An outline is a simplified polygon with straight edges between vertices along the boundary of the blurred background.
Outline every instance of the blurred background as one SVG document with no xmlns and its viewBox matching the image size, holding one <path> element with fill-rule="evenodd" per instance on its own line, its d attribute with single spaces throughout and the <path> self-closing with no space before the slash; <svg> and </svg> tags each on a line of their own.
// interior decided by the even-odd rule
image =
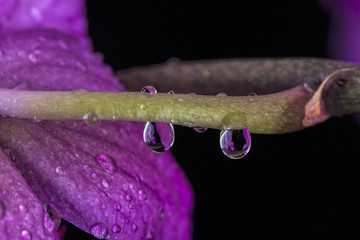
<svg viewBox="0 0 360 240">
<path fill-rule="evenodd" d="M 194 189 L 196 202 L 193 220 L 194 224 L 193 239 L 264 239 L 268 238 L 307 239 L 360 239 L 360 214 L 358 190 L 360 185 L 360 127 L 353 117 L 347 116 L 342 118 L 333 118 L 322 124 L 299 132 L 280 135 L 252 135 L 252 148 L 248 156 L 240 160 L 231 160 L 223 155 L 219 146 L 219 131 L 209 130 L 202 134 L 196 133 L 193 129 L 176 126 L 176 137 L 172 152 L 184 170 Z M 90 34 L 95 46 L 95 50 L 103 53 L 105 61 L 116 70 L 137 66 L 161 63 L 172 57 L 185 60 L 253 57 L 291 57 L 296 56 L 327 57 L 327 40 L 330 17 L 315 0 L 290 1 L 286 0 L 218 1 L 214 3 L 207 2 L 171 0 L 141 2 L 133 1 L 114 1 L 87 1 Z M 70 226 L 67 233 L 67 239 L 95 239 Z"/>
</svg>

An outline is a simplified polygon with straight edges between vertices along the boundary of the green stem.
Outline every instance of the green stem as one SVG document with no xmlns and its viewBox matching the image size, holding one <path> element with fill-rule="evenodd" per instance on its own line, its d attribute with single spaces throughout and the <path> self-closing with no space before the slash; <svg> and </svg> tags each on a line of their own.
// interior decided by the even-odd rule
<svg viewBox="0 0 360 240">
<path fill-rule="evenodd" d="M 224 97 L 181 94 L 164 94 L 160 93 L 153 95 L 136 92 L 90 92 L 79 90 L 71 92 L 22 91 L 18 90 L 0 89 L 1 100 L 0 105 L 0 114 L 21 118 L 38 119 L 84 119 L 84 116 L 95 116 L 102 120 L 169 122 L 180 125 L 192 127 L 207 127 L 217 129 L 225 128 L 240 129 L 246 128 L 255 133 L 282 133 L 295 131 L 304 128 L 302 121 L 304 114 L 304 106 L 311 97 L 310 92 L 301 85 L 292 89 L 274 94 L 258 96 L 234 97 Z"/>
</svg>

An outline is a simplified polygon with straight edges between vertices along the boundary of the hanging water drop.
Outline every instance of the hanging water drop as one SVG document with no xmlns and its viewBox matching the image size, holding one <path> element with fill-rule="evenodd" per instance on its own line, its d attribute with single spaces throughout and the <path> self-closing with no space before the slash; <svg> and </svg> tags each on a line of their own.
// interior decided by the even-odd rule
<svg viewBox="0 0 360 240">
<path fill-rule="evenodd" d="M 143 136 L 144 141 L 147 146 L 154 152 L 161 153 L 159 152 L 164 152 L 170 149 L 172 146 L 174 142 L 174 129 L 172 124 L 166 123 L 159 123 L 147 122 L 144 129 Z"/>
<path fill-rule="evenodd" d="M 207 129 L 206 127 L 195 127 L 193 128 L 196 132 L 201 133 L 205 132 Z"/>
<path fill-rule="evenodd" d="M 59 166 L 57 168 L 56 166 L 55 172 L 58 174 L 56 175 L 60 175 L 60 176 L 65 174 L 65 171 Z"/>
<path fill-rule="evenodd" d="M 96 158 L 97 161 L 101 167 L 103 169 L 107 172 L 110 173 L 114 173 L 114 172 L 116 168 L 115 160 L 110 156 L 106 154 L 99 154 Z"/>
<path fill-rule="evenodd" d="M 172 147 L 174 140 L 174 129 L 172 124 L 166 123 L 162 123 L 146 122 L 144 129 L 143 136 L 144 141 L 147 146 L 154 152 L 158 152 L 158 153 L 167 151 L 168 150 Z M 141 93 L 154 94 L 158 93 L 157 92 L 157 91 L 154 87 L 150 86 L 146 86 L 142 88 Z M 171 93 L 169 92 L 169 94 L 173 94 Z"/>
<path fill-rule="evenodd" d="M 102 182 L 103 187 L 108 188 L 109 188 L 109 182 L 105 179 L 103 179 Z"/>
<path fill-rule="evenodd" d="M 90 230 L 90 233 L 96 237 L 100 239 L 104 239 L 107 238 L 108 234 L 108 229 L 105 225 L 101 223 L 96 223 L 98 224 L 93 225 Z"/>
<path fill-rule="evenodd" d="M 85 122 L 88 126 L 92 126 L 98 124 L 100 120 L 97 114 L 93 112 L 88 112 L 90 113 L 85 114 L 83 118 Z"/>
<path fill-rule="evenodd" d="M 228 130 L 222 130 L 220 134 L 220 146 L 224 154 L 228 157 L 232 159 L 240 159 L 244 157 L 249 151 L 251 146 L 251 137 L 248 129 L 244 129 L 236 130 L 230 129 Z"/>
</svg>

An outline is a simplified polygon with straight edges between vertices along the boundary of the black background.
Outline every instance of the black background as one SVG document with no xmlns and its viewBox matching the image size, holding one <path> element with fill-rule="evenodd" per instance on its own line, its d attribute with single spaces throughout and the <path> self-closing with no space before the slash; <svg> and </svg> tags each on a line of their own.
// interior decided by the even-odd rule
<svg viewBox="0 0 360 240">
<path fill-rule="evenodd" d="M 186 173 L 194 189 L 196 201 L 194 216 L 194 239 L 266 239 L 270 238 L 305 239 L 360 239 L 359 203 L 360 169 L 359 159 L 360 135 L 359 125 L 350 116 L 330 120 L 318 126 L 295 133 L 280 135 L 252 135 L 252 149 L 246 158 L 239 160 L 232 160 L 224 157 L 218 145 L 219 132 L 211 129 L 201 135 L 189 128 L 176 127 L 176 138 L 173 150 L 175 157 Z M 104 53 L 105 61 L 117 70 L 135 66 L 164 62 L 171 57 L 177 57 L 183 60 L 225 58 L 305 56 L 326 57 L 326 46 L 329 17 L 314 0 L 291 1 L 287 0 L 275 1 L 262 0 L 205 2 L 164 0 L 141 3 L 134 1 L 88 1 L 89 32 L 94 42 L 95 50 Z M 66 239 L 92 239 L 91 237 L 74 228 L 69 227 Z"/>
</svg>

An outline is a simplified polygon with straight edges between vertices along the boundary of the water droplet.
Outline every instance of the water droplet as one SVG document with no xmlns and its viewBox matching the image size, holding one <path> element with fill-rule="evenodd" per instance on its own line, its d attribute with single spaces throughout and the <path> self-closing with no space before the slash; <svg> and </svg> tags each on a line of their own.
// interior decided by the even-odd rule
<svg viewBox="0 0 360 240">
<path fill-rule="evenodd" d="M 134 222 L 131 227 L 132 231 L 135 231 L 133 232 L 137 231 L 138 228 L 136 224 Z"/>
<path fill-rule="evenodd" d="M 102 184 L 105 188 L 109 188 L 109 182 L 105 179 L 102 180 Z"/>
<path fill-rule="evenodd" d="M 172 90 L 171 90 L 167 93 L 170 94 L 174 94 L 176 93 Z"/>
<path fill-rule="evenodd" d="M 2 219 L 5 215 L 5 210 L 6 212 L 5 205 L 0 199 L 0 219 Z"/>
<path fill-rule="evenodd" d="M 37 62 L 37 58 L 36 55 L 32 54 L 29 54 L 28 57 L 29 60 L 34 63 Z"/>
<path fill-rule="evenodd" d="M 252 92 L 248 95 L 251 97 L 257 96 L 258 95 L 254 92 Z"/>
<path fill-rule="evenodd" d="M 51 234 L 52 234 L 57 230 L 60 225 L 61 220 L 61 216 L 59 212 L 50 204 L 45 204 L 44 207 L 45 209 L 43 217 L 43 223 L 45 230 Z"/>
<path fill-rule="evenodd" d="M 107 238 L 108 234 L 108 229 L 105 225 L 101 223 L 96 223 L 98 224 L 93 225 L 90 230 L 90 233 L 96 237 L 100 239 L 104 239 Z"/>
<path fill-rule="evenodd" d="M 89 91 L 83 88 L 76 88 L 72 90 L 72 94 L 77 95 L 82 95 L 87 93 Z"/>
<path fill-rule="evenodd" d="M 112 232 L 116 234 L 120 233 L 121 229 L 119 225 L 115 224 L 112 226 Z"/>
<path fill-rule="evenodd" d="M 144 190 L 139 190 L 138 193 L 139 199 L 144 201 L 145 200 L 147 199 L 147 195 L 146 192 L 142 191 Z"/>
<path fill-rule="evenodd" d="M 19 208 L 20 212 L 25 213 L 29 210 L 28 209 L 26 205 L 21 204 L 20 206 L 19 204 Z"/>
<path fill-rule="evenodd" d="M 120 211 L 121 210 L 121 206 L 118 202 L 114 202 L 113 207 L 115 211 Z"/>
<path fill-rule="evenodd" d="M 216 96 L 216 97 L 223 98 L 229 96 L 225 93 L 218 93 Z"/>
<path fill-rule="evenodd" d="M 91 177 L 94 179 L 97 179 L 97 174 L 95 173 L 93 173 Z"/>
<path fill-rule="evenodd" d="M 193 128 L 196 132 L 201 133 L 205 132 L 207 129 L 206 127 L 195 127 Z"/>
<path fill-rule="evenodd" d="M 146 86 L 141 89 L 141 93 L 156 94 L 157 92 L 156 88 L 155 88 L 151 86 Z"/>
<path fill-rule="evenodd" d="M 59 165 L 57 168 L 56 166 L 55 172 L 59 175 L 64 175 L 65 173 L 65 172 Z"/>
<path fill-rule="evenodd" d="M 106 172 L 110 173 L 114 173 L 114 172 L 116 168 L 116 164 L 114 159 L 110 156 L 106 154 L 99 154 L 96 158 L 99 164 Z"/>
<path fill-rule="evenodd" d="M 126 201 L 130 202 L 132 199 L 131 195 L 127 194 L 126 195 L 125 197 Z"/>
<path fill-rule="evenodd" d="M 220 134 L 220 146 L 224 154 L 228 157 L 232 159 L 240 159 L 244 157 L 249 151 L 251 146 L 251 137 L 249 132 L 248 129 L 244 129 L 236 130 L 228 129 L 230 130 L 222 130 Z"/>
<path fill-rule="evenodd" d="M 85 122 L 88 126 L 92 126 L 98 124 L 100 120 L 97 114 L 93 112 L 88 112 L 90 113 L 85 114 L 83 118 Z"/>
<path fill-rule="evenodd" d="M 91 169 L 88 165 L 84 165 L 84 169 L 87 171 L 90 171 Z"/>
<path fill-rule="evenodd" d="M 32 239 L 32 235 L 31 232 L 30 232 L 27 230 L 23 230 L 21 233 L 21 240 L 31 240 Z"/>
<path fill-rule="evenodd" d="M 129 206 L 130 209 L 133 209 L 134 207 L 134 205 L 130 203 Z"/>
<path fill-rule="evenodd" d="M 147 231 L 145 236 L 146 240 L 150 240 L 154 238 L 154 236 L 153 232 L 152 232 L 149 230 Z"/>
<path fill-rule="evenodd" d="M 146 122 L 143 134 L 143 138 L 145 143 L 152 151 L 157 152 L 163 152 L 169 150 L 172 146 L 174 142 L 174 137 L 175 137 L 173 125 L 168 123 L 160 123 Z"/>
</svg>

